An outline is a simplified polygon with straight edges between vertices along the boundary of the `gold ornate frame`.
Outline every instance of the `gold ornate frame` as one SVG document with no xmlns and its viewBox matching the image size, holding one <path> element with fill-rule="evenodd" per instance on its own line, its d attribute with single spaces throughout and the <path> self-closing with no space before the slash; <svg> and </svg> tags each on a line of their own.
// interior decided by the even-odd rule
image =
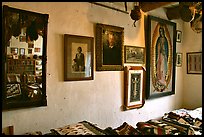
<svg viewBox="0 0 204 137">
<path fill-rule="evenodd" d="M 124 28 L 115 26 L 108 25 L 96 23 L 96 42 L 95 46 L 96 56 L 96 71 L 119 71 L 123 70 L 124 60 Z M 106 45 L 107 39 L 109 33 L 112 33 L 115 40 L 114 41 L 115 45 L 116 45 L 117 51 L 118 55 L 115 55 L 117 56 L 117 60 L 115 60 L 110 63 L 106 63 L 105 58 L 108 57 L 109 59 L 110 60 L 114 58 L 116 56 L 113 54 L 112 54 L 108 56 L 105 55 L 107 47 Z"/>
</svg>

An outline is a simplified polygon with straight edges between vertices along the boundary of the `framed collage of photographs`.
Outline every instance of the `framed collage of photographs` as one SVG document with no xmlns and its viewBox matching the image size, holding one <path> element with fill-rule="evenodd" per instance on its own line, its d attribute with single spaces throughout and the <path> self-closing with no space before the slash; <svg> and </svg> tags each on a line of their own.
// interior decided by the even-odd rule
<svg viewBox="0 0 204 137">
<path fill-rule="evenodd" d="M 202 74 L 202 52 L 190 52 L 186 53 L 187 55 L 187 74 Z"/>
<path fill-rule="evenodd" d="M 67 81 L 72 81 L 89 80 L 93 80 L 93 74 L 94 76 L 93 69 L 93 42 L 94 38 L 93 37 L 81 36 L 76 35 L 64 34 L 64 80 Z"/>
<path fill-rule="evenodd" d="M 124 71 L 125 76 L 124 79 L 124 110 L 132 109 L 135 108 L 139 108 L 143 106 L 145 102 L 145 71 L 143 67 L 141 66 L 125 66 Z"/>
<path fill-rule="evenodd" d="M 145 49 L 144 47 L 140 47 L 125 45 L 125 63 L 130 63 L 141 64 L 145 64 Z"/>
<path fill-rule="evenodd" d="M 95 43 L 96 49 L 95 47 L 96 55 L 96 71 L 119 71 L 123 70 L 124 60 L 124 28 L 120 27 L 102 24 L 97 23 L 96 26 L 96 45 Z"/>
<path fill-rule="evenodd" d="M 148 24 L 148 30 L 146 34 L 147 42 L 147 47 L 146 45 L 147 53 L 147 58 L 146 62 L 147 72 L 147 83 L 146 98 L 149 99 L 165 96 L 175 94 L 175 74 L 176 52 L 176 23 L 156 17 L 152 16 L 149 15 L 146 21 L 147 21 L 146 24 Z"/>
</svg>

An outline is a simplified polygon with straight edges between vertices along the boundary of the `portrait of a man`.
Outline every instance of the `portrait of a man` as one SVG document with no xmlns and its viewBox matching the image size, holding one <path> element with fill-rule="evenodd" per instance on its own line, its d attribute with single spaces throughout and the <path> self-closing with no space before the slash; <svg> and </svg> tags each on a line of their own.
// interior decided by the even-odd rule
<svg viewBox="0 0 204 137">
<path fill-rule="evenodd" d="M 121 51 L 122 44 L 121 39 L 120 41 L 121 36 L 120 32 L 109 31 L 107 30 L 105 31 L 104 29 L 103 34 L 103 65 L 121 65 L 122 61 L 121 62 L 122 54 L 121 56 L 122 49 Z"/>
</svg>

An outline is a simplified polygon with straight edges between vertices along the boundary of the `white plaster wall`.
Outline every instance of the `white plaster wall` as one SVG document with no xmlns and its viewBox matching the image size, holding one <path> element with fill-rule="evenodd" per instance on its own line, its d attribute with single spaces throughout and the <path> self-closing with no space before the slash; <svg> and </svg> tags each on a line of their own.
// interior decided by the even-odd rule
<svg viewBox="0 0 204 137">
<path fill-rule="evenodd" d="M 124 84 L 124 75 L 123 71 L 110 71 L 96 72 L 94 66 L 94 80 L 86 81 L 63 82 L 64 53 L 63 34 L 71 34 L 94 37 L 94 23 L 101 23 L 123 27 L 124 27 L 124 44 L 145 47 L 144 34 L 144 12 L 141 20 L 136 23 L 136 28 L 132 27 L 133 21 L 128 14 L 121 13 L 116 11 L 85 2 L 52 2 L 48 3 L 44 2 L 4 2 L 3 5 L 6 4 L 13 7 L 29 10 L 41 13 L 49 14 L 47 52 L 47 96 L 48 106 L 44 107 L 30 108 L 6 111 L 2 112 L 2 127 L 10 125 L 14 125 L 14 134 L 22 134 L 26 132 L 39 130 L 44 133 L 49 132 L 49 129 L 85 120 L 95 123 L 102 128 L 110 127 L 114 128 L 119 126 L 125 121 L 135 127 L 137 122 L 149 120 L 151 118 L 157 118 L 161 116 L 165 113 L 174 109 L 181 108 L 182 104 L 183 86 L 181 68 L 177 68 L 178 72 L 176 75 L 176 94 L 151 100 L 146 100 L 144 106 L 139 109 L 134 109 L 126 111 L 121 111 L 121 107 L 124 99 Z M 150 14 L 167 19 L 163 10 L 164 9 L 159 9 L 150 13 Z M 182 30 L 182 24 L 179 24 L 177 27 Z M 182 45 L 178 45 L 180 50 Z"/>
<path fill-rule="evenodd" d="M 183 37 L 185 40 L 182 45 L 183 49 L 184 58 L 183 69 L 183 78 L 184 80 L 183 85 L 184 83 L 183 90 L 184 94 L 183 103 L 183 107 L 193 109 L 197 107 L 201 107 L 202 105 L 202 74 L 187 74 L 186 53 L 189 52 L 202 52 L 202 31 L 201 33 L 197 33 L 193 31 L 190 27 L 190 23 L 184 23 L 184 32 Z"/>
</svg>

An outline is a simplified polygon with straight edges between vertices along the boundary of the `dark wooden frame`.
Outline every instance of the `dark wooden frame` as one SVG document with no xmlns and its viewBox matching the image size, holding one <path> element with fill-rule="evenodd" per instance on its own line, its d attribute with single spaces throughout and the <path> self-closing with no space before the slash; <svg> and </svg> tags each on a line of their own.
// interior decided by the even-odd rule
<svg viewBox="0 0 204 137">
<path fill-rule="evenodd" d="M 93 44 L 94 38 L 92 37 L 82 36 L 76 35 L 64 34 L 64 81 L 72 81 L 89 80 L 93 80 L 94 76 L 93 69 Z M 84 53 L 85 61 L 85 70 L 80 72 L 81 71 L 74 71 L 72 67 L 73 63 L 73 60 L 76 54 L 76 51 L 79 46 L 83 47 L 82 48 L 82 52 Z M 85 59 L 89 59 L 88 61 Z M 89 60 L 89 64 L 88 62 Z"/>
<path fill-rule="evenodd" d="M 141 66 L 125 66 L 124 71 L 124 110 L 126 110 L 136 108 L 140 108 L 144 105 L 145 101 L 145 80 L 146 76 L 144 68 Z M 134 81 L 139 83 L 135 83 L 135 87 L 139 88 L 138 94 L 134 92 L 138 92 L 137 91 L 133 91 L 133 84 L 134 84 L 132 80 L 134 79 L 132 78 L 137 78 L 137 81 Z M 132 95 L 135 93 L 137 95 Z"/>
<path fill-rule="evenodd" d="M 96 67 L 96 71 L 121 71 L 123 70 L 124 60 L 124 28 L 115 26 L 108 25 L 102 24 L 97 23 L 96 26 L 96 39 L 95 43 Z M 114 38 L 117 39 L 113 42 L 116 43 L 116 46 L 115 46 L 118 50 L 117 54 L 118 53 L 117 63 L 113 61 L 110 64 L 106 63 L 104 58 L 106 57 L 108 57 L 104 55 L 106 51 L 105 49 L 109 49 L 105 47 L 107 37 L 109 32 L 114 33 Z M 108 56 L 111 61 L 114 57 L 113 53 L 111 56 Z"/>
<path fill-rule="evenodd" d="M 187 68 L 187 74 L 202 74 L 202 52 L 187 52 L 186 54 Z M 190 66 L 192 64 L 194 64 L 195 69 L 197 67 L 199 67 L 199 70 L 192 70 Z M 190 57 L 193 58 L 195 59 L 190 60 Z M 196 59 L 195 56 L 198 56 Z M 193 63 L 190 63 L 191 62 Z"/>
<path fill-rule="evenodd" d="M 145 17 L 145 23 L 147 27 L 146 36 L 147 45 L 146 46 L 147 54 L 146 58 L 147 76 L 147 83 L 146 98 L 149 99 L 161 97 L 175 94 L 175 73 L 176 53 L 176 23 L 156 17 L 152 16 L 149 15 L 146 19 Z M 168 55 L 167 60 L 168 65 L 166 70 L 166 74 L 165 78 L 162 76 L 165 80 L 161 80 L 166 82 L 162 83 L 157 75 L 156 66 L 157 62 L 156 49 L 157 49 L 156 44 L 156 39 L 158 35 L 159 37 L 159 30 L 160 26 L 164 28 L 164 32 L 168 43 L 168 54 L 165 53 L 164 55 Z M 163 68 L 162 71 L 164 70 Z"/>
<path fill-rule="evenodd" d="M 10 7 L 6 5 L 3 5 L 3 18 L 2 25 L 3 29 L 2 34 L 2 61 L 3 59 L 2 66 L 2 82 L 3 80 L 2 87 L 2 110 L 7 110 L 23 108 L 34 107 L 47 106 L 46 85 L 46 71 L 47 51 L 47 28 L 49 15 L 25 10 L 16 8 Z M 31 23 L 30 23 L 32 19 L 37 19 L 32 21 L 36 22 L 40 21 L 40 23 L 38 22 L 38 27 L 35 28 L 40 30 L 40 35 L 42 35 L 43 39 L 43 43 L 42 48 L 43 46 L 42 65 L 42 74 L 40 82 L 38 80 L 38 82 L 42 84 L 42 87 L 38 88 L 39 92 L 36 93 L 42 94 L 37 98 L 29 98 L 27 94 L 28 93 L 30 92 L 30 90 L 28 91 L 28 84 L 25 79 L 22 79 L 21 86 L 21 90 L 24 90 L 20 96 L 14 99 L 7 98 L 7 83 L 8 85 L 7 78 L 7 63 L 8 59 L 7 54 L 7 48 L 10 44 L 9 41 L 12 35 L 18 36 L 20 35 L 16 29 L 20 29 L 22 24 L 20 24 L 22 23 L 9 25 L 9 23 L 13 23 L 16 21 L 13 21 L 11 16 L 13 16 L 14 15 L 19 15 L 19 18 L 23 17 L 27 17 L 29 18 L 24 18 L 24 26 L 22 27 L 31 27 Z M 28 34 L 28 37 L 32 35 L 33 34 L 32 32 Z M 22 77 L 27 76 L 26 72 L 24 76 L 22 73 Z"/>
<path fill-rule="evenodd" d="M 143 47 L 135 46 L 125 45 L 125 53 L 124 51 L 125 57 L 125 63 L 129 63 L 140 64 L 145 64 L 145 59 L 146 61 L 145 56 L 145 48 Z M 136 53 L 134 57 L 133 56 L 133 60 L 128 60 L 128 53 L 129 49 L 132 49 L 136 51 Z M 141 55 L 137 52 L 141 51 L 143 53 Z"/>
</svg>

